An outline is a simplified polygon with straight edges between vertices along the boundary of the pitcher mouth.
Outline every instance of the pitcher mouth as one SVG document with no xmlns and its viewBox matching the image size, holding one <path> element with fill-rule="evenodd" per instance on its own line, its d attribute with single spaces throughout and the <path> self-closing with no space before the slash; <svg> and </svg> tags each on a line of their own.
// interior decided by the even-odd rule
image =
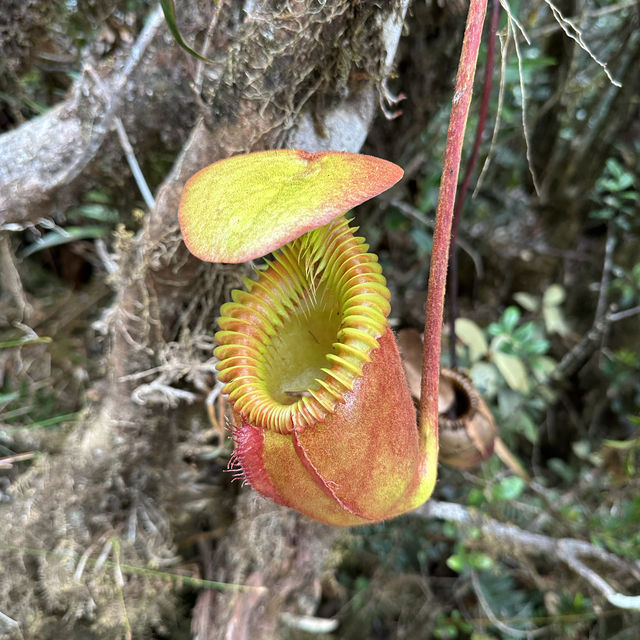
<svg viewBox="0 0 640 640">
<path fill-rule="evenodd" d="M 390 295 L 376 255 L 369 252 L 363 238 L 354 235 L 357 230 L 342 216 L 324 226 L 309 232 L 281 248 L 258 272 L 256 280 L 245 280 L 246 291 L 237 290 L 232 293 L 232 301 L 222 306 L 214 354 L 219 360 L 217 368 L 234 411 L 255 427 L 283 433 L 301 432 L 315 423 L 324 421 L 353 389 L 354 381 L 362 375 L 362 367 L 369 361 L 386 329 Z"/>
<path fill-rule="evenodd" d="M 441 384 L 443 379 L 451 386 L 453 393 L 453 400 L 451 406 L 439 415 L 439 420 L 440 424 L 445 426 L 449 429 L 455 429 L 464 430 L 468 420 L 472 419 L 478 410 L 480 399 L 479 394 L 470 379 L 464 374 L 457 370 L 451 369 L 443 369 L 441 372 Z"/>
</svg>

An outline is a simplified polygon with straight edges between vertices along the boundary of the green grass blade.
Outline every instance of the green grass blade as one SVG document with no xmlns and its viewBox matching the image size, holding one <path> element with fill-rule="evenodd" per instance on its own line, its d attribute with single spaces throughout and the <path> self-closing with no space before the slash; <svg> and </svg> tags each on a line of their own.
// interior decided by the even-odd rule
<svg viewBox="0 0 640 640">
<path fill-rule="evenodd" d="M 110 229 L 104 226 L 80 226 L 78 227 L 67 227 L 64 232 L 55 230 L 47 233 L 24 249 L 21 254 L 22 259 L 27 257 L 41 250 L 69 243 L 80 239 L 99 238 L 104 237 L 110 233 Z"/>
<path fill-rule="evenodd" d="M 159 0 L 170 31 L 177 43 L 192 56 L 206 63 L 212 63 L 212 60 L 200 54 L 189 46 L 182 37 L 177 26 L 175 4 L 173 0 Z"/>
<path fill-rule="evenodd" d="M 44 343 L 51 343 L 53 338 L 44 336 L 42 337 L 38 337 L 22 339 L 17 339 L 2 341 L 0 343 L 0 349 L 18 347 L 31 344 Z"/>
</svg>

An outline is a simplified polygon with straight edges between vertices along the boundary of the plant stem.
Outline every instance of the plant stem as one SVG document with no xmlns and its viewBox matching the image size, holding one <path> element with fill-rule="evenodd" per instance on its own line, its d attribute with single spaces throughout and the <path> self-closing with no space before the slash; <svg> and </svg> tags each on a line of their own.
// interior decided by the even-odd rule
<svg viewBox="0 0 640 640">
<path fill-rule="evenodd" d="M 424 354 L 421 391 L 420 441 L 437 438 L 438 412 L 438 394 L 442 329 L 447 270 L 454 207 L 464 135 L 472 93 L 474 77 L 486 8 L 488 0 L 471 0 L 465 30 L 452 105 L 435 223 L 426 308 L 424 343 Z"/>
<path fill-rule="evenodd" d="M 483 89 L 473 149 L 467 163 L 464 176 L 459 188 L 454 210 L 451 235 L 448 282 L 448 299 L 450 362 L 452 368 L 457 368 L 456 340 L 455 323 L 458 313 L 457 297 L 458 291 L 458 262 L 457 241 L 459 224 L 470 180 L 478 158 L 487 116 L 492 83 L 496 38 L 500 13 L 500 0 L 492 0 L 491 22 L 488 35 L 487 50 L 483 83 Z"/>
</svg>

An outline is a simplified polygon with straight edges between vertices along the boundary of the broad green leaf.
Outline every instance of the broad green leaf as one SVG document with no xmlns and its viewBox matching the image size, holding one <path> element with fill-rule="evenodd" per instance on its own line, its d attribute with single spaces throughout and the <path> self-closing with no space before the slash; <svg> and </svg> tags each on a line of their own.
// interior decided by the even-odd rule
<svg viewBox="0 0 640 640">
<path fill-rule="evenodd" d="M 456 554 L 449 557 L 446 562 L 447 566 L 453 571 L 460 573 L 464 569 L 466 565 L 465 558 L 459 554 Z"/>
<path fill-rule="evenodd" d="M 547 381 L 557 368 L 557 362 L 548 356 L 540 355 L 541 356 L 536 356 L 530 359 L 530 367 L 537 381 L 541 383 Z"/>
<path fill-rule="evenodd" d="M 527 440 L 533 444 L 537 443 L 539 439 L 539 430 L 538 426 L 527 412 L 523 411 L 517 414 L 516 427 L 524 436 Z"/>
<path fill-rule="evenodd" d="M 512 335 L 514 341 L 522 344 L 531 342 L 534 338 L 536 331 L 535 323 L 531 322 L 528 322 L 515 329 Z"/>
<path fill-rule="evenodd" d="M 559 305 L 563 303 L 566 297 L 566 293 L 564 287 L 558 284 L 551 284 L 546 290 L 543 295 L 543 307 L 555 306 Z"/>
<path fill-rule="evenodd" d="M 472 487 L 469 491 L 467 499 L 467 504 L 471 506 L 481 506 L 486 500 L 484 494 L 482 490 L 476 487 Z"/>
<path fill-rule="evenodd" d="M 474 384 L 483 395 L 492 397 L 497 393 L 499 386 L 499 375 L 495 365 L 487 362 L 480 361 L 473 364 L 469 370 L 469 374 Z"/>
<path fill-rule="evenodd" d="M 624 169 L 618 160 L 614 158 L 608 158 L 605 163 L 606 168 L 611 175 L 615 178 L 620 178 L 624 173 Z"/>
<path fill-rule="evenodd" d="M 487 353 L 488 349 L 488 345 L 483 332 L 476 323 L 466 318 L 458 318 L 455 322 L 455 328 L 456 336 L 469 348 L 471 361 L 475 362 Z"/>
<path fill-rule="evenodd" d="M 172 0 L 159 0 L 170 31 L 177 43 L 192 56 L 206 63 L 212 63 L 213 61 L 194 50 L 185 42 L 181 35 L 177 25 L 176 11 L 174 1 Z"/>
<path fill-rule="evenodd" d="M 235 156 L 219 161 L 201 170 L 186 183 L 179 206 L 179 221 L 187 248 L 196 256 L 204 261 L 236 263 L 266 255 L 306 232 L 323 225 L 357 205 L 388 189 L 402 177 L 403 170 L 393 163 L 370 156 L 337 152 L 312 153 L 289 149 L 265 151 Z"/>
<path fill-rule="evenodd" d="M 547 333 L 556 333 L 564 337 L 571 331 L 565 320 L 561 309 L 556 306 L 543 306 L 543 316 Z"/>
<path fill-rule="evenodd" d="M 613 180 L 602 179 L 607 183 L 607 189 L 611 191 L 616 191 L 626 189 L 634 183 L 634 176 L 629 172 L 614 158 L 609 158 L 606 162 L 606 167 Z"/>
<path fill-rule="evenodd" d="M 514 306 L 510 306 L 505 309 L 501 321 L 502 326 L 506 332 L 511 333 L 515 328 L 520 319 L 521 315 L 520 310 Z"/>
<path fill-rule="evenodd" d="M 550 345 L 549 341 L 543 338 L 534 338 L 525 343 L 522 347 L 522 352 L 528 356 L 535 356 L 544 354 L 548 352 Z"/>
<path fill-rule="evenodd" d="M 493 566 L 493 562 L 490 556 L 482 552 L 472 552 L 468 554 L 467 560 L 469 565 L 473 568 L 479 570 L 488 570 Z"/>
<path fill-rule="evenodd" d="M 500 500 L 515 500 L 521 495 L 525 487 L 525 483 L 523 479 L 518 476 L 510 476 L 505 478 L 498 484 L 494 486 L 492 492 L 495 499 Z"/>
<path fill-rule="evenodd" d="M 492 343 L 492 353 L 491 358 L 507 383 L 510 388 L 521 393 L 527 393 L 529 389 L 529 383 L 527 371 L 521 359 L 517 356 L 505 353 L 495 349 Z"/>
</svg>

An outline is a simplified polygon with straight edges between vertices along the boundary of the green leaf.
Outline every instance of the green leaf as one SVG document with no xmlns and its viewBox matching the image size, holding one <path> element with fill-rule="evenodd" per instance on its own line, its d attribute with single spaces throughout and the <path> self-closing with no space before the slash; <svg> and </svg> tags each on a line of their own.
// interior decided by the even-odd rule
<svg viewBox="0 0 640 640">
<path fill-rule="evenodd" d="M 118 219 L 118 212 L 114 209 L 99 203 L 94 203 L 90 204 L 85 204 L 78 207 L 77 212 L 84 217 L 90 219 L 105 222 L 116 222 Z"/>
<path fill-rule="evenodd" d="M 111 197 L 108 192 L 100 190 L 93 190 L 86 193 L 85 198 L 90 202 L 104 204 L 109 204 L 111 201 Z"/>
<path fill-rule="evenodd" d="M 519 322 L 521 316 L 521 312 L 516 306 L 510 306 L 505 309 L 501 321 L 502 326 L 507 333 L 511 333 Z"/>
<path fill-rule="evenodd" d="M 564 287 L 558 284 L 551 284 L 546 290 L 543 295 L 542 303 L 544 307 L 557 306 L 563 303 L 566 297 L 566 293 Z"/>
<path fill-rule="evenodd" d="M 411 230 L 410 234 L 417 246 L 418 251 L 418 255 L 423 257 L 431 253 L 433 244 L 433 235 L 420 228 L 416 228 Z"/>
<path fill-rule="evenodd" d="M 590 212 L 589 217 L 594 219 L 601 220 L 610 220 L 616 213 L 610 209 L 598 209 Z"/>
<path fill-rule="evenodd" d="M 67 422 L 78 420 L 82 414 L 82 411 L 72 413 L 64 414 L 41 420 L 19 427 L 12 428 L 11 431 L 17 431 L 21 429 L 27 429 L 46 428 Z"/>
<path fill-rule="evenodd" d="M 488 351 L 488 343 L 481 328 L 471 320 L 464 318 L 457 318 L 455 324 L 455 332 L 457 337 L 469 348 L 471 361 L 474 362 L 483 357 Z"/>
<path fill-rule="evenodd" d="M 614 192 L 618 190 L 618 181 L 615 179 L 607 178 L 603 178 L 599 180 L 597 184 L 598 188 L 601 192 Z"/>
<path fill-rule="evenodd" d="M 579 440 L 572 443 L 572 449 L 575 455 L 582 460 L 589 460 L 591 453 L 591 447 L 588 441 L 583 440 Z"/>
<path fill-rule="evenodd" d="M 518 418 L 516 427 L 530 443 L 537 444 L 539 437 L 539 430 L 537 425 L 529 413 L 522 411 L 518 414 Z"/>
<path fill-rule="evenodd" d="M 570 333 L 570 329 L 564 318 L 562 311 L 556 306 L 543 306 L 543 318 L 545 323 L 545 327 L 548 333 L 556 333 L 561 336 L 565 337 Z"/>
<path fill-rule="evenodd" d="M 532 322 L 527 322 L 516 329 L 513 333 L 513 338 L 515 342 L 522 343 L 526 343 L 532 340 L 534 337 L 536 330 L 535 324 Z"/>
<path fill-rule="evenodd" d="M 41 337 L 25 338 L 21 338 L 17 339 L 4 341 L 0 342 L 0 349 L 7 348 L 19 347 L 31 344 L 44 343 L 51 343 L 53 338 L 45 336 Z"/>
<path fill-rule="evenodd" d="M 453 571 L 460 573 L 464 569 L 467 564 L 464 557 L 459 554 L 456 554 L 449 557 L 446 562 L 447 566 Z"/>
<path fill-rule="evenodd" d="M 456 626 L 452 624 L 446 623 L 439 623 L 438 627 L 434 630 L 434 636 L 440 640 L 453 640 L 457 639 L 459 634 Z"/>
<path fill-rule="evenodd" d="M 190 47 L 184 40 L 181 35 L 177 25 L 176 12 L 175 5 L 173 0 L 159 0 L 170 31 L 177 43 L 192 56 L 206 63 L 213 63 L 212 60 L 202 55 Z"/>
<path fill-rule="evenodd" d="M 482 490 L 476 487 L 472 487 L 469 491 L 467 499 L 467 503 L 471 506 L 481 506 L 485 502 L 485 498 L 484 494 Z"/>
<path fill-rule="evenodd" d="M 336 217 L 389 188 L 403 176 L 403 170 L 393 163 L 367 155 L 336 152 L 310 153 L 301 150 L 284 149 L 243 154 L 219 161 L 199 171 L 185 185 L 179 207 L 179 221 L 187 248 L 197 257 L 205 261 L 236 263 L 266 255 L 306 232 L 326 224 Z"/>
<path fill-rule="evenodd" d="M 604 179 L 603 181 L 606 182 L 606 188 L 610 191 L 621 191 L 633 185 L 634 181 L 634 176 L 629 172 L 614 158 L 609 158 L 606 162 L 606 168 L 608 172 L 613 179 L 611 180 Z"/>
<path fill-rule="evenodd" d="M 491 397 L 497 393 L 499 385 L 499 374 L 494 364 L 481 361 L 473 364 L 468 373 L 474 384 L 482 394 Z"/>
<path fill-rule="evenodd" d="M 512 476 L 505 478 L 498 484 L 494 486 L 492 491 L 494 499 L 499 500 L 515 500 L 521 495 L 525 487 L 525 481 L 518 476 Z"/>
<path fill-rule="evenodd" d="M 527 311 L 531 312 L 535 312 L 537 310 L 539 303 L 538 298 L 528 293 L 524 292 L 518 292 L 513 295 L 514 300 Z"/>
<path fill-rule="evenodd" d="M 608 205 L 612 209 L 614 216 L 617 212 L 617 211 L 620 206 L 620 200 L 618 195 L 608 194 L 603 199 L 604 204 Z"/>
<path fill-rule="evenodd" d="M 634 182 L 634 176 L 629 173 L 624 173 L 619 179 L 617 185 L 617 189 L 621 191 L 626 189 L 632 186 Z"/>
<path fill-rule="evenodd" d="M 558 458 L 552 458 L 547 461 L 547 466 L 560 476 L 564 482 L 568 484 L 572 484 L 575 480 L 576 474 L 574 470 L 566 463 L 562 460 Z"/>
<path fill-rule="evenodd" d="M 501 325 L 497 322 L 493 322 L 488 325 L 487 330 L 488 334 L 491 336 L 496 336 L 502 333 L 503 333 L 503 329 Z"/>
<path fill-rule="evenodd" d="M 1 393 L 0 394 L 0 404 L 7 404 L 20 397 L 20 392 L 16 391 L 15 392 Z"/>
<path fill-rule="evenodd" d="M 546 56 L 539 55 L 529 58 L 524 58 L 521 63 L 523 70 L 537 70 L 546 67 L 553 66 L 557 65 L 557 59 L 550 56 Z"/>
<path fill-rule="evenodd" d="M 540 355 L 531 358 L 529 362 L 532 371 L 537 381 L 542 383 L 548 380 L 555 370 L 557 366 L 557 362 L 548 356 Z"/>
<path fill-rule="evenodd" d="M 606 169 L 613 178 L 619 179 L 623 175 L 624 171 L 623 167 L 617 159 L 613 158 L 608 158 L 605 163 Z"/>
<path fill-rule="evenodd" d="M 533 356 L 542 355 L 546 353 L 549 349 L 550 345 L 549 341 L 541 338 L 542 339 L 535 339 L 530 341 L 523 346 L 523 352 L 528 356 Z"/>
<path fill-rule="evenodd" d="M 521 359 L 517 356 L 505 353 L 495 350 L 492 342 L 492 353 L 491 358 L 502 375 L 508 386 L 515 391 L 525 394 L 529 391 L 529 384 L 527 371 Z"/>
<path fill-rule="evenodd" d="M 82 227 L 68 227 L 62 231 L 55 230 L 47 233 L 27 247 L 21 252 L 21 257 L 27 257 L 41 250 L 83 239 L 104 237 L 110 233 L 108 228 L 101 226 L 84 226 Z"/>
<path fill-rule="evenodd" d="M 636 439 L 620 441 L 622 440 L 603 440 L 602 444 L 610 448 L 622 450 L 627 450 L 635 448 L 640 448 L 640 438 L 634 438 Z"/>
<path fill-rule="evenodd" d="M 480 552 L 470 552 L 467 557 L 468 564 L 473 568 L 479 570 L 486 570 L 490 569 L 493 565 L 493 561 L 490 556 L 484 553 Z"/>
<path fill-rule="evenodd" d="M 512 390 L 507 386 L 503 386 L 497 395 L 497 401 L 500 414 L 504 419 L 518 415 L 521 410 L 522 404 L 522 395 Z"/>
</svg>

